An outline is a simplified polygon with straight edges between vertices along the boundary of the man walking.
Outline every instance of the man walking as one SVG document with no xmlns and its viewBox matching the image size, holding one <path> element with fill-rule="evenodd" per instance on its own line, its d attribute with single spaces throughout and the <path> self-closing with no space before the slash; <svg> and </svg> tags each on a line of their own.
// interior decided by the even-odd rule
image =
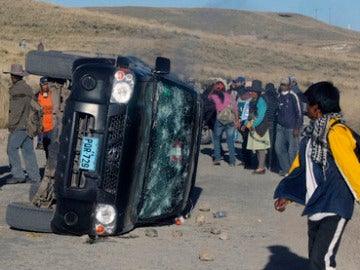
<svg viewBox="0 0 360 270">
<path fill-rule="evenodd" d="M 9 116 L 8 129 L 10 133 L 8 139 L 7 152 L 11 169 L 12 177 L 7 180 L 7 184 L 26 183 L 26 177 L 21 165 L 21 159 L 19 153 L 19 149 L 21 149 L 22 156 L 24 160 L 27 174 L 29 178 L 29 182 L 39 182 L 40 180 L 39 168 L 34 150 L 33 139 L 28 136 L 26 131 L 29 112 L 30 100 L 35 97 L 31 88 L 23 79 L 23 77 L 29 75 L 23 69 L 21 64 L 12 64 L 10 72 L 3 72 L 6 74 L 10 74 L 12 85 L 9 89 L 10 100 L 9 103 Z"/>
</svg>

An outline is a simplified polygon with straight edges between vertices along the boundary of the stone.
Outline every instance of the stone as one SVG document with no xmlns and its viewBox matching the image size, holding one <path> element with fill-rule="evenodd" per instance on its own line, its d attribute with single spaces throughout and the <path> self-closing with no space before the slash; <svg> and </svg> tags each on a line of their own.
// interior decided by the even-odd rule
<svg viewBox="0 0 360 270">
<path fill-rule="evenodd" d="M 201 203 L 199 207 L 199 211 L 208 212 L 210 211 L 210 207 L 208 203 Z"/>
<path fill-rule="evenodd" d="M 213 234 L 217 235 L 221 234 L 221 229 L 217 227 L 211 227 L 210 232 Z"/>
<path fill-rule="evenodd" d="M 225 232 L 224 232 L 219 235 L 219 239 L 224 240 L 228 240 L 229 238 L 228 234 Z"/>
<path fill-rule="evenodd" d="M 202 249 L 199 255 L 199 259 L 202 261 L 214 261 L 214 257 L 212 253 L 207 249 L 203 249 L 203 251 Z"/>
<path fill-rule="evenodd" d="M 173 237 L 178 238 L 183 236 L 183 233 L 180 231 L 173 231 L 172 234 Z"/>
<path fill-rule="evenodd" d="M 205 216 L 200 214 L 198 215 L 197 215 L 195 219 L 195 223 L 200 226 L 203 226 L 205 223 L 206 222 L 205 217 Z"/>
<path fill-rule="evenodd" d="M 153 229 L 149 228 L 151 229 L 146 229 L 144 233 L 145 233 L 145 236 L 152 237 L 158 237 L 158 233 L 157 230 Z"/>
</svg>

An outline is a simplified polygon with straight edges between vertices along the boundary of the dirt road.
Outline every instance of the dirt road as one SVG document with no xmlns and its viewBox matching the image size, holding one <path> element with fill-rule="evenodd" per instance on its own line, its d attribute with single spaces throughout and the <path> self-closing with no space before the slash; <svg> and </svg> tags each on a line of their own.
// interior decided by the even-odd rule
<svg viewBox="0 0 360 270">
<path fill-rule="evenodd" d="M 138 228 L 123 236 L 102 238 L 89 245 L 87 237 L 62 236 L 42 233 L 32 233 L 10 229 L 5 220 L 5 216 L 7 204 L 14 201 L 27 201 L 30 184 L 1 185 L 8 174 L 6 150 L 6 131 L 2 130 L 0 136 L 0 247 L 0 269 L 14 270 L 33 269 L 72 269 L 77 270 L 88 269 L 154 270 L 185 269 L 277 270 L 305 270 L 307 254 L 306 218 L 300 216 L 303 207 L 295 204 L 290 206 L 285 213 L 280 214 L 273 210 L 273 191 L 280 179 L 278 175 L 268 172 L 264 175 L 251 175 L 251 171 L 245 170 L 241 167 L 230 167 L 224 162 L 219 166 L 213 166 L 211 162 L 211 145 L 202 146 L 199 162 L 195 194 L 192 196 L 194 205 L 190 218 L 182 225 L 162 225 Z M 344 235 L 341 248 L 338 255 L 338 269 L 347 270 L 359 269 L 360 257 L 357 252 L 360 242 L 359 209 L 358 205 Z M 207 205 L 214 211 L 222 210 L 228 212 L 226 217 L 214 219 L 211 212 L 200 211 L 200 208 Z M 208 250 L 214 260 L 204 261 L 199 259 L 199 255 L 204 249 Z M 44 166 L 44 156 L 42 150 L 36 150 L 40 167 Z M 147 229 L 155 229 L 158 233 L 157 238 L 144 235 Z M 206 223 L 201 226 L 196 223 L 197 215 L 203 215 Z M 211 233 L 220 229 L 221 234 Z"/>
</svg>

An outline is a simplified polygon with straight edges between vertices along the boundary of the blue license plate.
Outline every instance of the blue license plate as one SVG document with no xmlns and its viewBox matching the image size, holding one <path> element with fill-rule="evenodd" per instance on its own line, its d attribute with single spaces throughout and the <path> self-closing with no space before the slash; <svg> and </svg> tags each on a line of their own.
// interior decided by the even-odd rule
<svg viewBox="0 0 360 270">
<path fill-rule="evenodd" d="M 96 163 L 98 151 L 98 142 L 99 142 L 98 138 L 88 137 L 84 137 L 82 143 L 80 155 L 80 163 L 79 168 L 84 170 L 93 171 L 96 169 Z"/>
</svg>

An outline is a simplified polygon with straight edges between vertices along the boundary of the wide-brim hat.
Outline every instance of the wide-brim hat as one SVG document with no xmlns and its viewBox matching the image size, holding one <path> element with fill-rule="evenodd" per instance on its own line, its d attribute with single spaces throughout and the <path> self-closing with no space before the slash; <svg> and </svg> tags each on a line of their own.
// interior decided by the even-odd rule
<svg viewBox="0 0 360 270">
<path fill-rule="evenodd" d="M 262 81 L 258 80 L 253 80 L 251 84 L 252 85 L 250 85 L 245 88 L 247 90 L 245 91 L 252 92 L 256 92 L 260 93 L 264 91 L 262 87 Z"/>
<path fill-rule="evenodd" d="M 23 68 L 21 64 L 12 64 L 11 66 L 11 70 L 9 71 L 2 72 L 5 74 L 9 74 L 19 76 L 23 76 L 21 77 L 27 76 L 30 74 L 26 72 Z"/>
</svg>

